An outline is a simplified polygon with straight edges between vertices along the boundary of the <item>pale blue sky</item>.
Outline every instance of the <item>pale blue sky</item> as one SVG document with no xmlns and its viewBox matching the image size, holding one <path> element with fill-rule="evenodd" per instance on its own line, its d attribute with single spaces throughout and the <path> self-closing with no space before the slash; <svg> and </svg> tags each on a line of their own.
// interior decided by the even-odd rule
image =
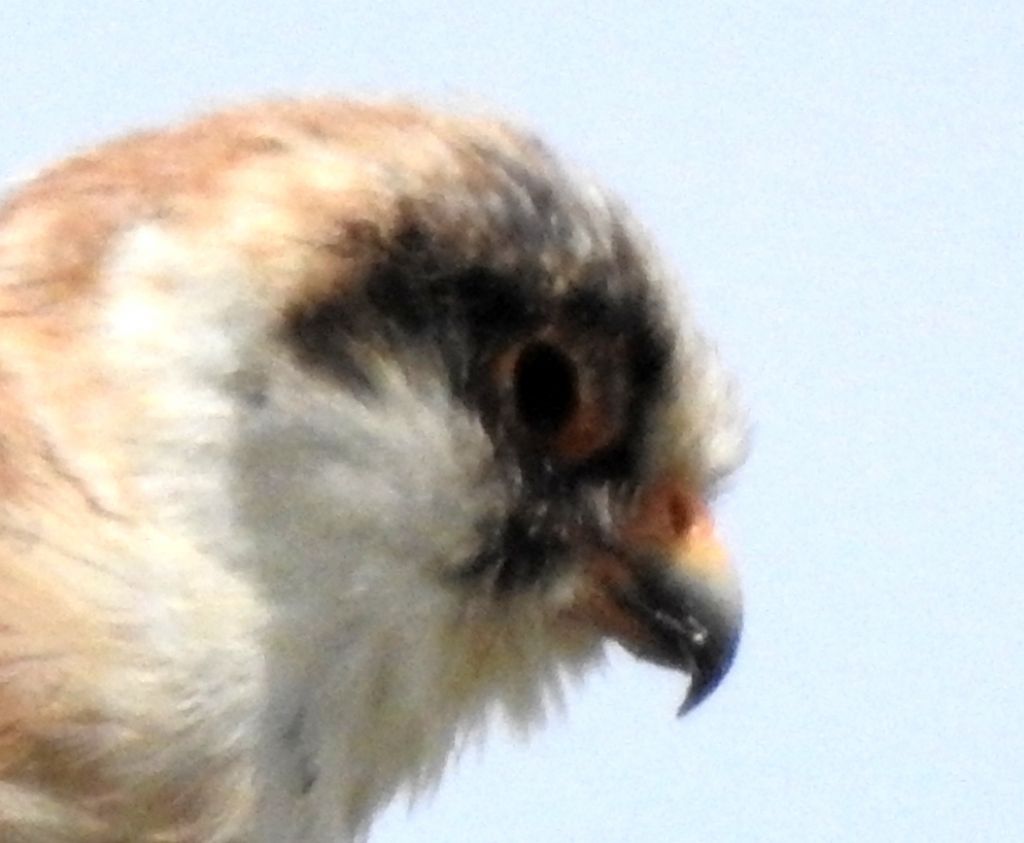
<svg viewBox="0 0 1024 843">
<path fill-rule="evenodd" d="M 688 720 L 673 719 L 683 680 L 620 656 L 570 696 L 568 711 L 525 745 L 499 729 L 411 814 L 397 805 L 377 824 L 372 843 L 552 841 L 678 843 L 714 841 L 1015 840 L 1024 835 L 1024 283 L 1024 5 L 1014 2 L 584 2 L 289 2 L 266 7 L 229 0 L 78 3 L 7 0 L 0 9 L 0 178 L 10 180 L 71 149 L 133 125 L 160 123 L 203 106 L 269 92 L 405 92 L 443 102 L 483 102 L 519 117 L 626 196 L 686 279 L 703 319 L 740 376 L 757 431 L 752 459 L 719 509 L 742 568 L 748 609 L 745 639 L 733 674 L 710 702 Z"/>
</svg>

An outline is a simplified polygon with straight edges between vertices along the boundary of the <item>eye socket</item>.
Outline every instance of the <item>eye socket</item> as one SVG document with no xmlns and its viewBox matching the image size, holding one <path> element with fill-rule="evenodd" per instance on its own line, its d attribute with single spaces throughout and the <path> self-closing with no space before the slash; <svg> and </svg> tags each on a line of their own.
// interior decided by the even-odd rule
<svg viewBox="0 0 1024 843">
<path fill-rule="evenodd" d="M 513 386 L 515 406 L 518 417 L 532 432 L 545 435 L 555 434 L 571 419 L 579 404 L 578 383 L 577 374 L 573 363 L 565 353 L 549 343 L 539 341 L 527 345 L 520 353 L 515 365 L 513 375 Z"/>
</svg>

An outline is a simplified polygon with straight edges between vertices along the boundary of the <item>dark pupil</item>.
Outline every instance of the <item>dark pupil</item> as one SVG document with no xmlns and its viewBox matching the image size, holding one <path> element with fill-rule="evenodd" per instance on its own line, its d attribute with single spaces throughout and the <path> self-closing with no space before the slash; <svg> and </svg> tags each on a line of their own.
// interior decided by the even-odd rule
<svg viewBox="0 0 1024 843">
<path fill-rule="evenodd" d="M 522 352 L 516 364 L 514 376 L 515 405 L 519 417 L 526 426 L 538 433 L 555 433 L 571 416 L 577 408 L 577 390 L 576 375 L 571 361 L 561 351 L 546 343 L 538 342 L 526 347 Z"/>
</svg>

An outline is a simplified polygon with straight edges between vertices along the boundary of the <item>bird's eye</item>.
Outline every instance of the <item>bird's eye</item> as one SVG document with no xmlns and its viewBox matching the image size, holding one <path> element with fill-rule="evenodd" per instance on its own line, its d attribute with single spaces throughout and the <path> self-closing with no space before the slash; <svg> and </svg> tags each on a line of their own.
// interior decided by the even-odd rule
<svg viewBox="0 0 1024 843">
<path fill-rule="evenodd" d="M 574 364 L 564 352 L 547 342 L 539 341 L 524 346 L 516 361 L 513 373 L 513 389 L 516 413 L 523 424 L 532 432 L 543 435 L 555 434 L 572 418 L 579 404 L 578 379 Z"/>
</svg>

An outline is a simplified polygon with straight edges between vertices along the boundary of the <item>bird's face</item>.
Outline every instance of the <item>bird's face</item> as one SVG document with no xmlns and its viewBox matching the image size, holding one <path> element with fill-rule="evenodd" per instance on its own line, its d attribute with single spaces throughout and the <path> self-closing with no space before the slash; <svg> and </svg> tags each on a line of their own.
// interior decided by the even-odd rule
<svg viewBox="0 0 1024 843">
<path fill-rule="evenodd" d="M 438 513 L 382 517 L 375 533 L 434 530 L 400 555 L 420 561 L 427 585 L 449 594 L 464 620 L 475 618 L 502 647 L 522 648 L 516 628 L 501 621 L 533 614 L 532 638 L 542 633 L 549 647 L 587 650 L 605 633 L 642 656 L 685 670 L 692 680 L 686 706 L 699 702 L 716 686 L 731 662 L 739 630 L 739 596 L 724 552 L 715 536 L 706 498 L 729 466 L 721 458 L 723 428 L 700 429 L 711 420 L 701 414 L 725 409 L 699 379 L 718 377 L 713 371 L 686 368 L 712 366 L 701 338 L 680 336 L 676 309 L 662 278 L 619 218 L 600 231 L 592 219 L 577 220 L 554 202 L 555 207 L 516 209 L 525 219 L 493 219 L 488 233 L 500 241 L 467 258 L 424 220 L 408 221 L 355 287 L 321 302 L 305 302 L 285 320 L 285 337 L 310 372 L 356 395 L 383 431 L 390 425 L 417 428 L 425 417 L 441 418 L 446 429 L 421 434 L 389 466 L 372 469 L 402 486 L 422 480 L 429 488 L 416 492 L 428 508 L 445 502 Z M 495 262 L 500 246 L 524 234 L 552 250 L 546 266 L 529 249 Z M 397 387 L 415 397 L 403 422 L 392 416 L 404 399 L 388 391 Z M 588 241 L 585 254 L 570 252 L 559 236 Z M 451 462 L 434 466 L 424 452 L 435 448 Z M 458 541 L 447 546 L 436 537 L 458 531 Z M 388 454 L 390 445 L 378 441 L 368 450 Z M 521 190 L 539 189 L 528 179 Z"/>
<path fill-rule="evenodd" d="M 352 569 L 390 584 L 373 590 L 399 603 L 375 610 L 421 637 L 440 624 L 467 646 L 450 646 L 458 686 L 482 695 L 548 673 L 548 661 L 575 661 L 608 635 L 641 656 L 685 670 L 692 678 L 686 706 L 699 702 L 716 686 L 731 662 L 739 630 L 739 600 L 734 578 L 712 526 L 707 499 L 738 459 L 742 439 L 731 395 L 708 345 L 690 324 L 670 281 L 623 208 L 597 188 L 572 176 L 541 146 L 502 127 L 461 124 L 456 135 L 417 125 L 436 144 L 373 149 L 374 183 L 346 188 L 376 200 L 352 219 L 336 219 L 333 249 L 348 264 L 343 283 L 290 289 L 272 329 L 290 373 L 279 399 L 269 375 L 254 420 L 284 410 L 287 431 L 273 427 L 273 446 L 260 432 L 250 455 L 261 477 L 280 476 L 280 466 L 267 466 L 267 453 L 282 453 L 297 487 L 284 494 L 272 484 L 241 483 L 261 490 L 254 520 L 293 542 L 309 541 L 308 511 L 327 508 L 335 538 L 324 547 L 329 560 L 350 555 L 357 546 L 374 562 Z M 276 516 L 282 497 L 306 499 L 312 499 L 283 528 Z M 315 440 L 308 466 L 296 458 L 307 435 Z M 311 493 L 310 478 L 327 471 L 336 479 Z"/>
<path fill-rule="evenodd" d="M 563 670 L 584 665 L 609 637 L 641 656 L 689 674 L 688 707 L 707 697 L 729 668 L 739 635 L 740 604 L 734 576 L 712 526 L 709 498 L 740 458 L 744 435 L 727 381 L 671 281 L 622 207 L 593 185 L 569 172 L 538 142 L 494 121 L 439 117 L 410 108 L 321 104 L 271 106 L 214 117 L 175 133 L 143 137 L 56 170 L 11 202 L 4 221 L 9 252 L 25 263 L 23 277 L 51 277 L 52 292 L 9 284 L 0 305 L 18 295 L 40 296 L 45 305 L 28 307 L 31 354 L 8 340 L 8 358 L 43 367 L 75 344 L 77 359 L 51 386 L 52 402 L 66 404 L 88 382 L 77 428 L 66 405 L 49 417 L 50 437 L 78 460 L 95 512 L 112 511 L 181 546 L 237 600 L 251 605 L 256 658 L 252 671 L 273 741 L 262 740 L 282 793 L 308 778 L 325 815 L 341 802 L 339 827 L 353 828 L 401 782 L 429 775 L 461 731 L 494 704 L 528 722 Z M 159 573 L 160 630 L 181 630 L 213 604 L 178 600 L 179 581 Z M 151 541 L 136 556 L 161 573 L 180 563 L 160 557 Z M 214 640 L 197 634 L 189 652 L 214 652 Z M 54 325 L 87 325 L 67 337 Z M 88 424 L 102 405 L 103 424 Z"/>
</svg>

